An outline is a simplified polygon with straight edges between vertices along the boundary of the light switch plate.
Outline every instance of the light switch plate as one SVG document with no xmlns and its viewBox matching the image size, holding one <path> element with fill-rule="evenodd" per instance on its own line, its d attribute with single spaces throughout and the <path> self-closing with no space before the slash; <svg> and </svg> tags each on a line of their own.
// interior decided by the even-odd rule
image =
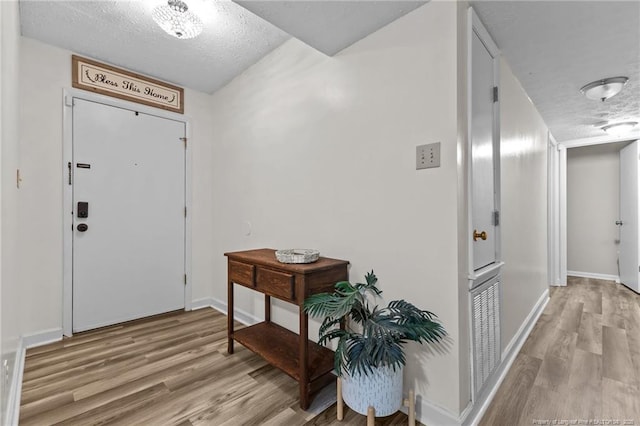
<svg viewBox="0 0 640 426">
<path fill-rule="evenodd" d="M 429 168 L 440 167 L 440 142 L 430 144 L 422 145 L 416 147 L 416 170 L 424 169 Z"/>
</svg>

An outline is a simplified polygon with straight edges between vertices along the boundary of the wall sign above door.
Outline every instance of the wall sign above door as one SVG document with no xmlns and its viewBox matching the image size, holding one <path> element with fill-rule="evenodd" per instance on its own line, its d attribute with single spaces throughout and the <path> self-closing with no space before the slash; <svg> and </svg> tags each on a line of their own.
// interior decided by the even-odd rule
<svg viewBox="0 0 640 426">
<path fill-rule="evenodd" d="M 72 87 L 78 88 L 150 106 L 180 113 L 184 113 L 184 89 L 179 87 L 125 70 L 74 55 L 72 55 Z"/>
</svg>

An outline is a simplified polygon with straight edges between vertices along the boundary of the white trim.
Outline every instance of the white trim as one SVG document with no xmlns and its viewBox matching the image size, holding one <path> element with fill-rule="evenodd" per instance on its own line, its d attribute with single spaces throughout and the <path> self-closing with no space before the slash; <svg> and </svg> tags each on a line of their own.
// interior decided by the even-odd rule
<svg viewBox="0 0 640 426">
<path fill-rule="evenodd" d="M 200 309 L 210 307 L 220 312 L 226 316 L 228 312 L 228 307 L 227 302 L 212 297 L 195 300 L 192 303 L 192 309 Z M 234 310 L 234 320 L 235 320 L 245 325 L 253 325 L 263 321 L 263 320 L 247 312 L 236 307 Z"/>
<path fill-rule="evenodd" d="M 549 296 L 549 290 L 547 287 L 542 294 L 511 340 L 505 348 L 502 354 L 504 360 L 517 354 L 540 316 L 550 299 Z M 515 347 L 515 354 L 513 353 Z"/>
<path fill-rule="evenodd" d="M 554 161 L 553 157 L 557 155 L 557 163 L 555 166 L 557 173 L 553 173 L 549 175 L 550 185 L 550 190 L 557 191 L 553 198 L 557 201 L 557 206 L 549 205 L 555 209 L 553 214 L 549 216 L 551 220 L 548 224 L 549 229 L 548 233 L 550 237 L 549 247 L 556 247 L 558 251 L 554 253 L 554 258 L 550 265 L 554 267 L 554 275 L 551 284 L 559 286 L 566 286 L 567 280 L 567 183 L 566 175 L 567 169 L 567 149 L 579 147 L 628 141 L 632 141 L 640 139 L 640 132 L 634 132 L 624 137 L 602 136 L 598 137 L 584 138 L 558 142 L 553 141 L 557 147 L 557 154 L 555 154 L 553 150 L 550 151 L 551 155 L 549 161 Z"/>
<path fill-rule="evenodd" d="M 577 277 L 597 279 L 602 280 L 615 281 L 616 283 L 620 283 L 620 277 L 616 275 L 608 274 L 593 273 L 589 272 L 573 271 L 570 270 L 566 272 L 568 276 L 573 276 Z"/>
<path fill-rule="evenodd" d="M 512 365 L 517 355 L 549 301 L 549 290 L 547 287 L 508 345 L 505 348 L 502 354 L 502 362 L 498 368 L 494 377 L 495 382 L 491 386 L 487 386 L 474 403 L 472 408 L 466 412 L 466 415 L 462 418 L 461 425 L 476 425 L 479 423 L 489 406 Z"/>
<path fill-rule="evenodd" d="M 185 218 L 185 255 L 184 264 L 186 277 L 186 283 L 184 291 L 184 308 L 186 312 L 192 309 L 192 218 L 192 178 L 192 160 L 191 137 L 192 129 L 190 121 L 185 121 L 185 136 L 187 140 L 185 151 L 185 208 L 188 210 Z"/>
<path fill-rule="evenodd" d="M 22 384 L 26 349 L 24 348 L 23 339 L 19 340 L 14 361 L 14 367 L 8 395 L 8 400 L 6 410 L 7 416 L 5 420 L 5 425 L 10 426 L 18 426 L 20 405 Z"/>
<path fill-rule="evenodd" d="M 62 299 L 63 333 L 66 336 L 72 336 L 72 302 L 73 298 L 72 287 L 72 233 L 67 231 L 72 230 L 73 222 L 72 212 L 73 196 L 72 187 L 68 184 L 69 174 L 69 163 L 73 165 L 72 134 L 72 121 L 73 115 L 72 110 L 74 90 L 63 89 L 63 160 L 62 164 L 63 168 L 62 184 L 63 188 L 63 256 L 62 260 L 63 264 L 63 301 Z"/>
<path fill-rule="evenodd" d="M 234 320 L 238 321 L 245 325 L 251 325 L 256 324 L 263 321 L 262 319 L 257 317 L 254 315 L 247 312 L 236 307 L 234 310 Z M 228 309 L 227 302 L 212 297 L 212 303 L 211 307 L 217 310 L 226 315 L 227 315 Z"/>
<path fill-rule="evenodd" d="M 558 143 L 566 148 L 582 147 L 587 146 L 601 144 L 615 143 L 617 142 L 632 141 L 640 138 L 640 131 L 635 131 L 624 137 L 604 136 L 576 139 L 565 141 Z"/>
<path fill-rule="evenodd" d="M 559 246 L 559 263 L 560 275 L 557 285 L 562 286 L 567 286 L 567 166 L 567 149 L 563 146 L 559 146 L 559 172 L 558 176 L 559 180 L 559 222 L 558 226 Z"/>
<path fill-rule="evenodd" d="M 197 310 L 205 308 L 213 308 L 213 298 L 210 297 L 194 300 L 191 303 L 191 310 Z"/>
<path fill-rule="evenodd" d="M 475 287 L 479 284 L 494 276 L 499 274 L 504 262 L 500 261 L 493 264 L 489 265 L 474 272 L 467 277 L 472 283 L 473 281 L 472 287 Z"/>
<path fill-rule="evenodd" d="M 416 406 L 416 420 L 425 425 L 461 425 L 462 415 L 459 417 L 442 407 L 428 401 L 424 398 L 420 398 Z M 402 407 L 401 411 L 408 415 L 408 411 L 406 407 Z M 466 409 L 463 413 L 464 415 L 467 411 Z"/>
<path fill-rule="evenodd" d="M 560 156 L 557 142 L 551 133 L 548 131 L 548 180 L 547 184 L 548 192 L 548 278 L 549 283 L 553 286 L 559 286 L 561 273 L 560 268 L 560 247 L 559 228 L 560 218 L 559 179 L 559 166 Z"/>
<path fill-rule="evenodd" d="M 22 343 L 25 349 L 36 347 L 55 342 L 62 340 L 63 335 L 63 331 L 61 328 L 57 328 L 22 336 Z"/>
<path fill-rule="evenodd" d="M 73 98 L 79 98 L 115 107 L 128 109 L 163 118 L 185 123 L 185 136 L 189 139 L 191 131 L 191 121 L 189 116 L 151 107 L 82 90 L 70 88 L 65 88 L 62 93 L 63 111 L 63 205 L 63 310 L 63 335 L 72 336 L 72 232 L 71 232 L 73 220 L 71 213 L 73 209 L 72 190 L 72 185 L 68 185 L 68 162 L 73 165 L 72 122 L 73 115 L 72 110 Z M 185 154 L 185 201 L 187 209 L 187 216 L 185 220 L 185 271 L 187 278 L 184 294 L 184 302 L 185 310 L 191 310 L 192 278 L 192 252 L 191 248 L 192 236 L 192 225 L 191 221 L 192 201 L 192 157 L 189 141 Z"/>
<path fill-rule="evenodd" d="M 27 349 L 62 340 L 63 332 L 61 328 L 57 328 L 22 336 L 19 340 L 14 361 L 14 367 L 8 396 L 6 426 L 18 426 L 21 395 L 23 377 L 26 354 Z"/>
</svg>

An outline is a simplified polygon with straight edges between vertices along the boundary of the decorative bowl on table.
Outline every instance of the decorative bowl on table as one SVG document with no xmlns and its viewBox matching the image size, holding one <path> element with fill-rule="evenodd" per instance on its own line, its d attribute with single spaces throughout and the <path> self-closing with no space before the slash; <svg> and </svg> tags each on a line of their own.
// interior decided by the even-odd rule
<svg viewBox="0 0 640 426">
<path fill-rule="evenodd" d="M 275 253 L 277 260 L 282 263 L 312 263 L 318 260 L 320 254 L 318 250 L 312 249 L 286 249 L 282 250 L 277 250 Z"/>
</svg>

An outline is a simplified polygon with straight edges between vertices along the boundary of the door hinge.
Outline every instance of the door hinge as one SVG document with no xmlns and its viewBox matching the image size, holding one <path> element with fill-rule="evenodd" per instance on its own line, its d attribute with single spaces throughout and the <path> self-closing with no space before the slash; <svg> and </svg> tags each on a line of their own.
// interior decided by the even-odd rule
<svg viewBox="0 0 640 426">
<path fill-rule="evenodd" d="M 68 185 L 72 185 L 72 163 L 70 162 L 68 162 Z"/>
<path fill-rule="evenodd" d="M 181 137 L 180 140 L 182 140 L 184 143 L 185 150 L 187 147 L 187 137 Z"/>
<path fill-rule="evenodd" d="M 184 212 L 184 217 L 187 217 L 187 208 L 185 205 Z"/>
<path fill-rule="evenodd" d="M 17 169 L 16 172 L 16 185 L 17 189 L 20 189 L 20 185 L 22 180 L 20 173 L 20 169 Z"/>
<path fill-rule="evenodd" d="M 495 226 L 499 226 L 500 222 L 500 212 L 498 211 L 493 211 L 492 217 L 493 225 Z"/>
<path fill-rule="evenodd" d="M 495 86 L 493 88 L 493 103 L 498 102 L 499 97 L 498 96 L 498 88 L 499 87 Z"/>
<path fill-rule="evenodd" d="M 188 275 L 184 274 L 184 285 L 187 285 L 187 276 Z"/>
</svg>

